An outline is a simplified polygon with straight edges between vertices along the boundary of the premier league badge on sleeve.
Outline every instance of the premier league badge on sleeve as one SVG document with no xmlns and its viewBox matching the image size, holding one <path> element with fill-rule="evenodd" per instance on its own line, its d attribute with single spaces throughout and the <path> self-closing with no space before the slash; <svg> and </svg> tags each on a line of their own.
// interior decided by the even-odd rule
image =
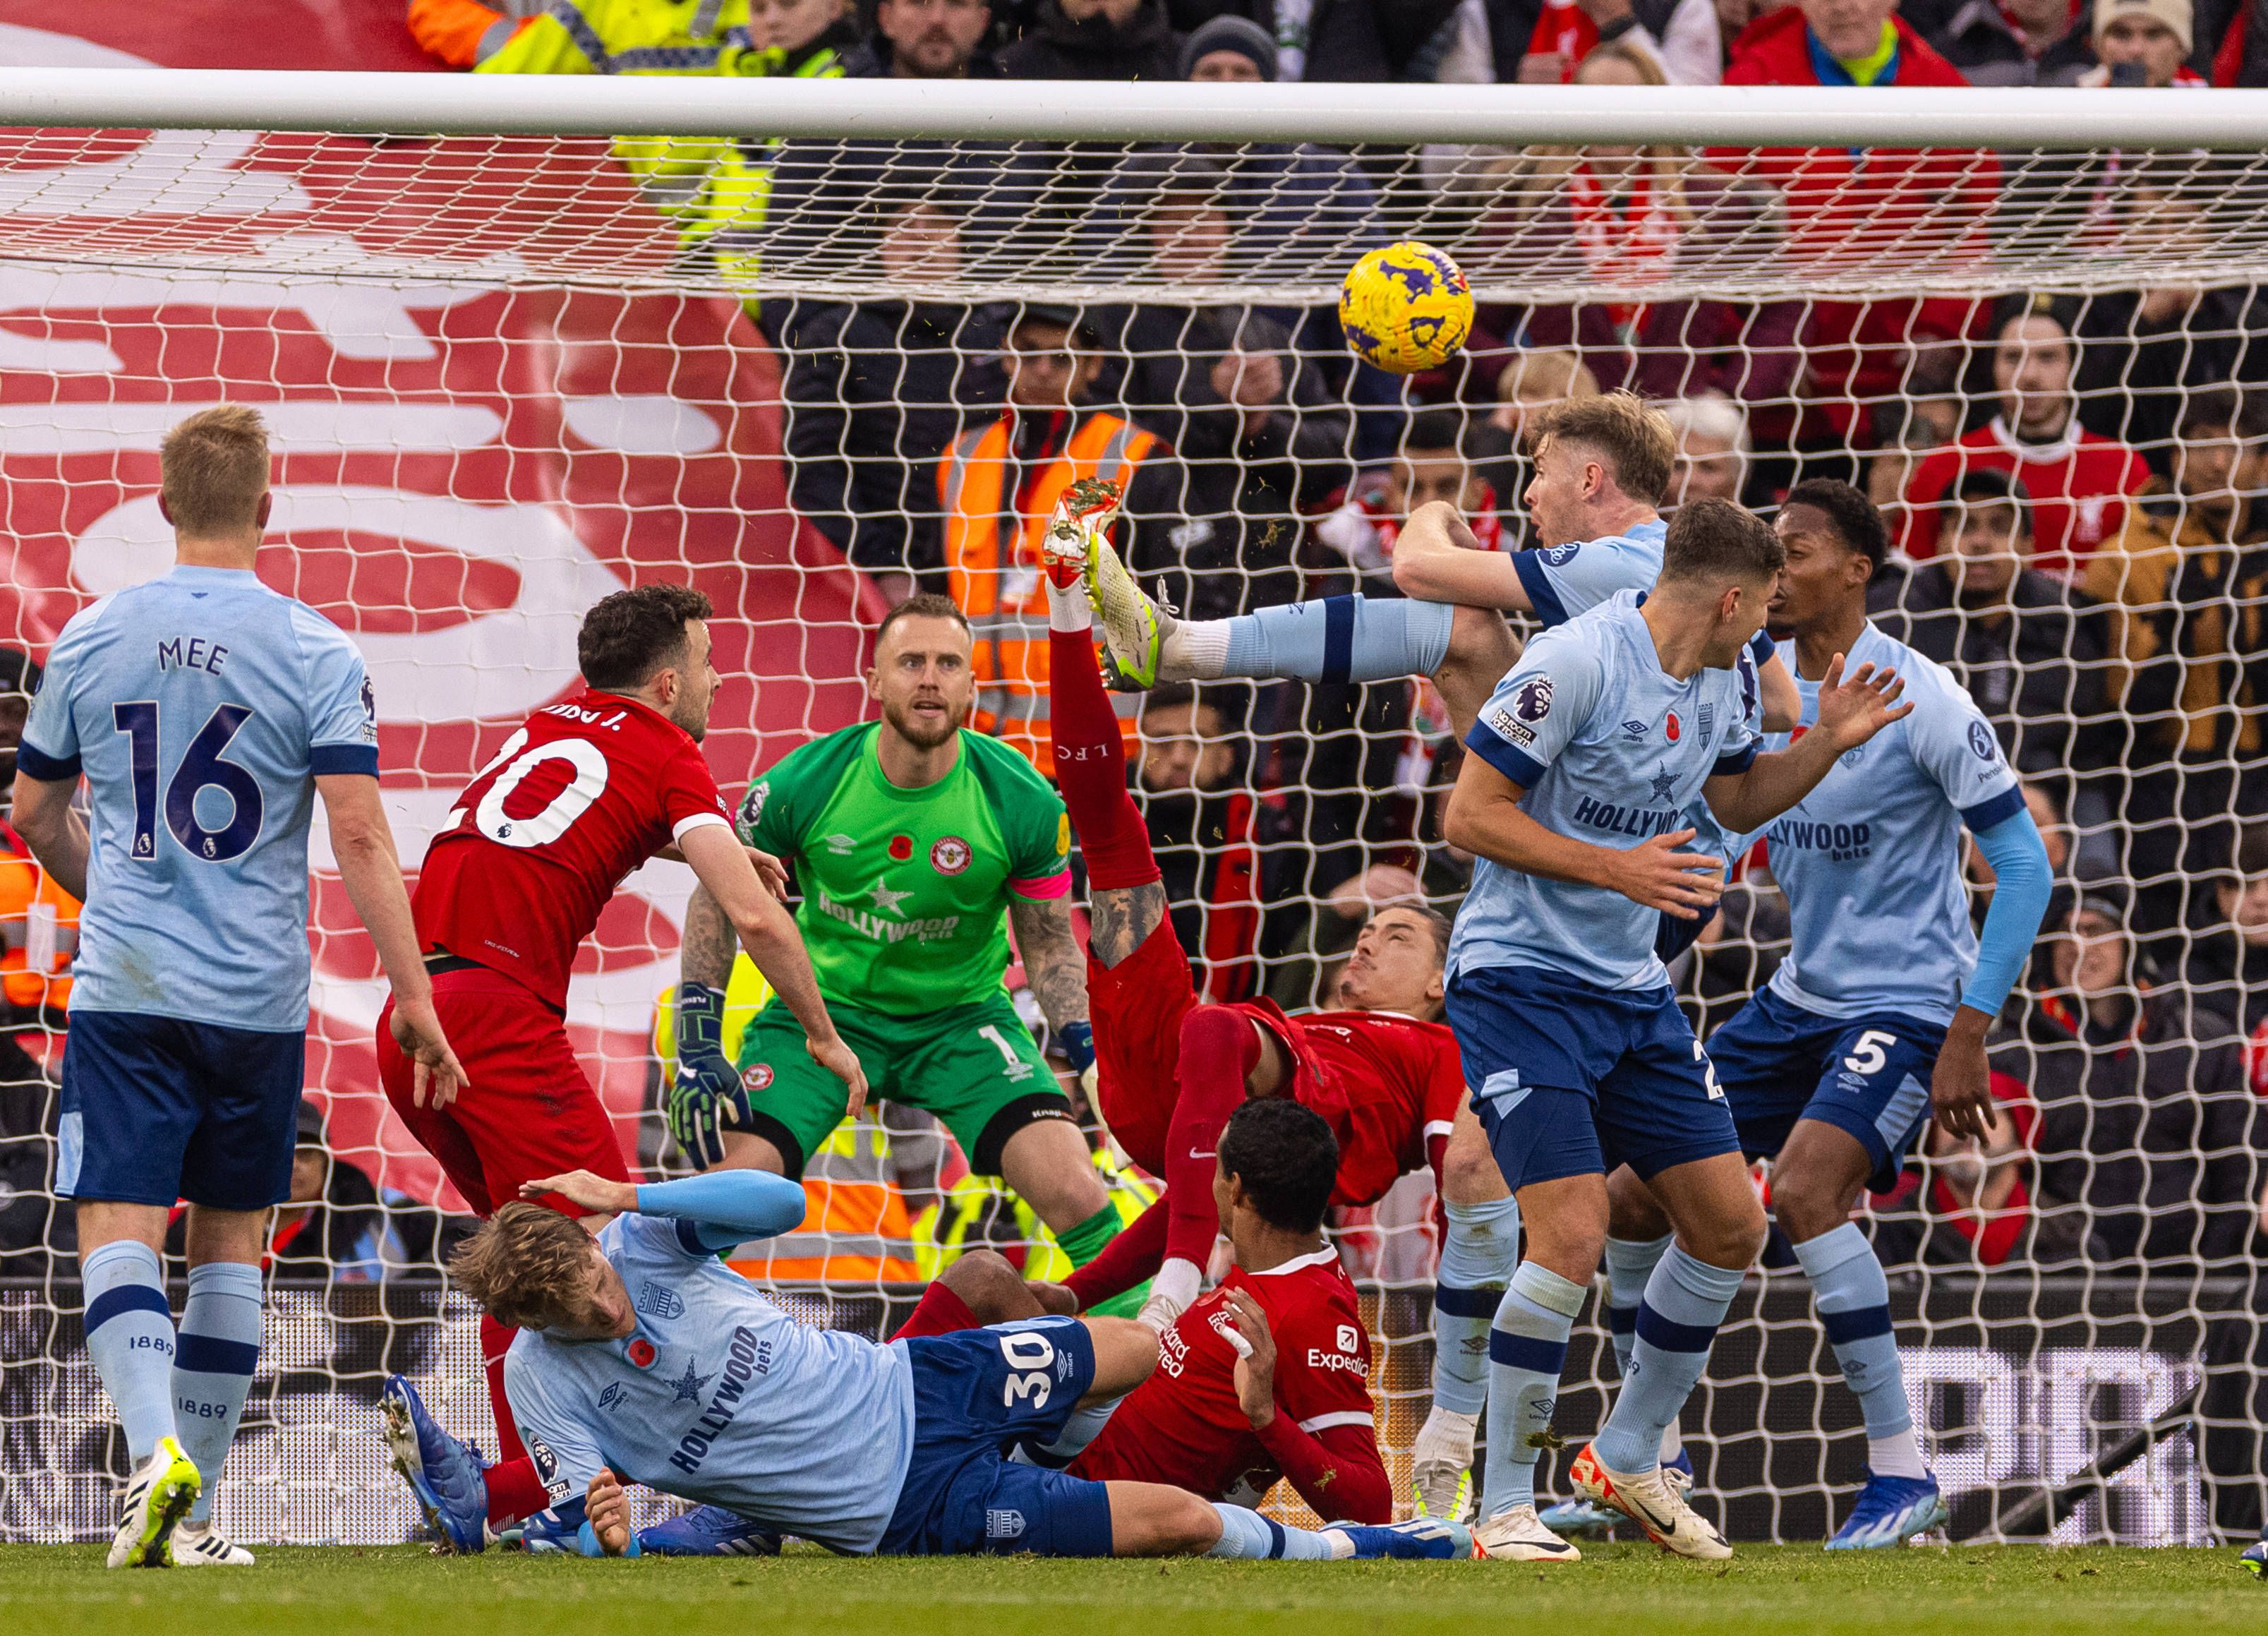
<svg viewBox="0 0 2268 1636">
<path fill-rule="evenodd" d="M 1537 675 L 1526 682 L 1514 696 L 1513 712 L 1518 720 L 1532 725 L 1540 723 L 1549 715 L 1554 691 L 1552 682 L 1549 675 Z"/>
</svg>

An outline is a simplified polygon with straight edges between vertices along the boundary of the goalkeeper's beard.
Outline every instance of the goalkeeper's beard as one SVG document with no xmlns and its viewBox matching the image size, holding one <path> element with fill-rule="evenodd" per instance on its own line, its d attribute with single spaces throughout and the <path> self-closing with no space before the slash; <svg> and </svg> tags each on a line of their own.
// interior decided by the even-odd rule
<svg viewBox="0 0 2268 1636">
<path fill-rule="evenodd" d="M 951 740 L 966 723 L 970 706 L 964 704 L 956 709 L 947 704 L 942 714 L 932 716 L 917 714 L 910 708 L 913 700 L 904 706 L 885 703 L 882 713 L 890 729 L 915 748 L 925 751 L 934 749 Z"/>
</svg>

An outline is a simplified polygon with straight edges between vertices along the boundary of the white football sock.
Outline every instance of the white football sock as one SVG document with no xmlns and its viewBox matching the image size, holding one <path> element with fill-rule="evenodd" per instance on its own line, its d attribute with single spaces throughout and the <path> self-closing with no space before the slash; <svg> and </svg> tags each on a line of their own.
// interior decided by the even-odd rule
<svg viewBox="0 0 2268 1636">
<path fill-rule="evenodd" d="M 1876 1475 L 1919 1479 L 1927 1477 L 1928 1473 L 1920 1452 L 1915 1431 L 1910 1426 L 1903 1431 L 1881 1438 L 1868 1438 L 1868 1468 Z"/>
<path fill-rule="evenodd" d="M 1165 634 L 1160 644 L 1160 679 L 1186 680 L 1218 679 L 1225 674 L 1229 645 L 1230 621 L 1182 621 Z"/>
<path fill-rule="evenodd" d="M 1068 589 L 1059 586 L 1049 578 L 1044 581 L 1049 605 L 1049 627 L 1051 630 L 1070 633 L 1084 632 L 1092 628 L 1092 611 L 1084 585 L 1075 585 Z"/>
</svg>

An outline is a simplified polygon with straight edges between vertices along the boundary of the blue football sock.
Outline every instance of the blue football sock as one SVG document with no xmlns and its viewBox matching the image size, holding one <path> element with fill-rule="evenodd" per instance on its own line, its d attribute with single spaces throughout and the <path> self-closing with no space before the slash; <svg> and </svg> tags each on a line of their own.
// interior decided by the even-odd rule
<svg viewBox="0 0 2268 1636">
<path fill-rule="evenodd" d="M 1664 1432 L 1677 1417 L 1703 1373 L 1719 1324 L 1742 1284 L 1744 1270 L 1719 1268 L 1697 1260 L 1673 1243 L 1651 1276 L 1637 1315 L 1635 1342 L 1623 1383 L 1608 1420 L 1592 1444 L 1599 1460 L 1610 1470 L 1631 1473 L 1652 1470 L 1659 1462 Z"/>
<path fill-rule="evenodd" d="M 1436 1345 L 1433 1380 L 1433 1405 L 1468 1415 L 1479 1416 L 1487 1403 L 1489 1334 L 1504 1292 L 1518 1264 L 1519 1213 L 1516 1200 L 1509 1197 L 1501 1200 L 1473 1205 L 1446 1204 L 1447 1230 L 1440 1256 L 1432 1325 Z"/>
<path fill-rule="evenodd" d="M 261 1279 L 258 1266 L 221 1261 L 192 1268 L 171 1383 L 183 1448 L 197 1466 L 205 1481 L 187 1520 L 200 1524 L 210 1517 L 225 1460 L 237 1429 L 259 1354 L 262 1319 Z"/>
<path fill-rule="evenodd" d="M 1365 682 L 1432 674 L 1447 656 L 1455 610 L 1451 605 L 1403 599 L 1344 596 L 1269 608 L 1228 619 L 1225 675 L 1341 682 Z"/>
<path fill-rule="evenodd" d="M 131 1456 L 136 1466 L 149 1458 L 159 1440 L 176 1433 L 170 1382 L 174 1363 L 175 1333 L 158 1255 L 148 1246 L 134 1240 L 117 1240 L 86 1252 L 82 1258 L 85 1340 L 91 1361 L 117 1409 Z"/>
<path fill-rule="evenodd" d="M 1671 1234 L 1652 1241 L 1631 1241 L 1608 1237 L 1605 1247 L 1605 1260 L 1609 1275 L 1609 1316 L 1611 1339 L 1618 1375 L 1626 1379 L 1636 1336 L 1637 1313 L 1653 1269 L 1675 1240 Z"/>
<path fill-rule="evenodd" d="M 1329 1543 L 1319 1533 L 1278 1523 L 1245 1507 L 1215 1501 L 1213 1507 L 1222 1523 L 1221 1539 L 1205 1553 L 1208 1557 L 1237 1559 L 1326 1560 L 1335 1557 Z"/>
<path fill-rule="evenodd" d="M 1542 1450 L 1533 1440 L 1549 1428 L 1573 1323 L 1587 1289 L 1535 1264 L 1521 1262 L 1498 1308 L 1490 1338 L 1489 1426 L 1481 1514 L 1484 1519 L 1534 1501 L 1534 1472 Z"/>
<path fill-rule="evenodd" d="M 1847 1385 L 1859 1399 L 1870 1445 L 1901 1437 L 1911 1439 L 1913 1422 L 1890 1317 L 1887 1279 L 1871 1245 L 1856 1223 L 1849 1221 L 1793 1249 L 1814 1288 L 1817 1310 Z M 1918 1471 L 1891 1470 L 1884 1475 L 1918 1475 Z M 1919 1466 L 1918 1445 L 1911 1460 Z"/>
</svg>

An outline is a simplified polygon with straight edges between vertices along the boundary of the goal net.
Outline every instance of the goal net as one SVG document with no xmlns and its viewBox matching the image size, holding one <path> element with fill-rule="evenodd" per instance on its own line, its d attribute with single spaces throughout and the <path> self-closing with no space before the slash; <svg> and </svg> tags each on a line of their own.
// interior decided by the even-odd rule
<svg viewBox="0 0 2268 1636">
<path fill-rule="evenodd" d="M 624 582 L 671 577 L 711 595 L 723 687 L 706 750 L 728 792 L 806 739 L 860 718 L 871 628 L 909 587 L 1028 596 L 1032 566 L 954 558 L 936 470 L 954 439 L 993 420 L 1037 322 L 1054 325 L 1088 403 L 1154 433 L 1172 479 L 1133 524 L 1135 566 L 1177 606 L 1204 617 L 1348 591 L 1389 596 L 1395 526 L 1423 498 L 1458 500 L 1497 549 L 1524 544 L 1525 418 L 1565 394 L 1628 386 L 1669 404 L 1682 438 L 1675 490 L 1771 504 L 1802 476 L 1846 477 L 1881 502 L 1898 550 L 1874 592 L 1882 621 L 1955 670 L 2030 783 L 2062 876 L 2051 931 L 1993 1044 L 2000 1128 L 1982 1150 L 1934 1142 L 1862 1218 L 1889 1267 L 1912 1400 L 1961 1537 L 2194 1543 L 2257 1526 L 2268 1361 L 2260 1268 L 2268 916 L 2261 711 L 2268 703 L 2268 180 L 2252 93 L 1955 93 L 571 80 L 0 70 L 0 433 L 7 520 L 0 644 L 36 660 L 74 611 L 167 564 L 155 450 L 168 425 L 222 399 L 261 408 L 279 457 L 264 577 L 348 628 L 371 663 L 388 812 L 412 866 L 465 783 L 523 715 L 572 686 L 579 612 Z M 413 1522 L 374 1437 L 379 1384 L 409 1372 L 453 1428 L 493 1447 L 469 1310 L 438 1274 L 463 1206 L 382 1102 L 370 1037 L 384 989 L 318 834 L 312 1102 L 297 1199 L 277 1220 L 263 1371 L 219 1501 L 222 1524 L 247 1540 L 398 1540 Z M 1323 1005 L 1368 906 L 1412 895 L 1452 909 L 1469 869 L 1438 828 L 1459 750 L 1427 688 L 1228 684 L 1155 704 L 1142 720 L 1141 793 L 1207 993 Z M 50 1182 L 75 907 L 3 859 L 11 1058 L 0 1067 L 0 1396 L 6 1405 L 0 1537 L 96 1537 L 123 1458 L 81 1345 L 72 1231 Z M 925 1116 L 883 1113 L 814 1163 L 807 1231 L 742 1264 L 824 1321 L 883 1333 L 922 1277 L 979 1242 L 1046 1269 L 1052 1247 Z M 1683 1422 L 1702 1487 L 1738 1539 L 1822 1538 L 1865 1458 L 1858 1418 L 1783 1245 L 1749 1281 Z M 627 881 L 576 969 L 568 1026 L 635 1163 L 681 1168 L 658 1112 L 655 1006 L 674 980 L 688 872 L 654 863 Z M 1431 1389 L 1432 1187 L 1421 1175 L 1333 1225 L 1376 1338 L 1380 1432 L 1399 1487 Z M 1403 380 L 1353 365 L 1329 308 L 1356 253 L 1408 237 L 1455 255 L 1480 305 L 1472 345 L 1440 370 Z M 1759 855 L 1677 976 L 1698 1023 L 1721 1023 L 1786 953 L 1786 913 Z M 1578 1447 L 1613 1390 L 1602 1290 L 1578 1331 L 1557 1429 Z"/>
</svg>

